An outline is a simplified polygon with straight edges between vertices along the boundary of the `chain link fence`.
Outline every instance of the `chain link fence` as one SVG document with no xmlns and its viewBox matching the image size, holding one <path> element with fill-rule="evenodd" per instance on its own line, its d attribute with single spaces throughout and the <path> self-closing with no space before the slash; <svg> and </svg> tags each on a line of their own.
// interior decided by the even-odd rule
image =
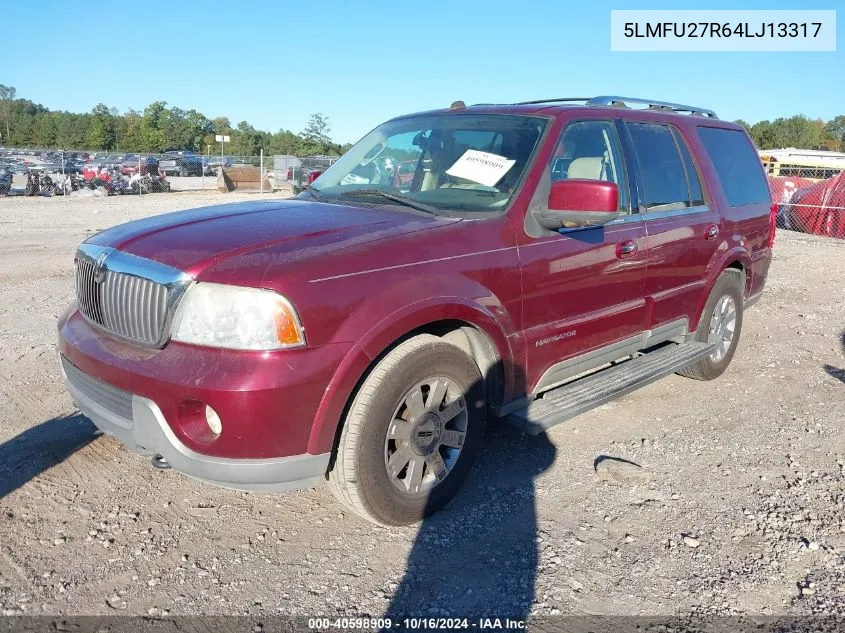
<svg viewBox="0 0 845 633">
<path fill-rule="evenodd" d="M 845 164 L 841 168 L 826 166 L 778 165 L 765 162 L 773 202 L 777 208 L 777 227 L 783 229 L 841 239 L 845 239 Z"/>
<path fill-rule="evenodd" d="M 90 197 L 112 195 L 137 195 L 189 191 L 225 192 L 234 190 L 267 193 L 275 191 L 297 191 L 333 162 L 337 157 L 322 157 L 266 156 L 262 153 L 254 156 L 210 154 L 202 155 L 189 152 L 135 153 L 72 151 L 57 149 L 0 148 L 0 195 L 39 196 L 68 195 L 78 197 Z"/>
<path fill-rule="evenodd" d="M 51 149 L 3 148 L 0 152 L 0 195 L 43 196 L 63 195 L 76 196 L 136 195 L 188 191 L 226 192 L 235 190 L 268 193 L 279 190 L 297 193 L 338 159 L 333 156 L 296 157 L 288 155 L 266 156 L 201 155 L 188 152 L 170 152 L 162 154 L 71 151 Z M 777 208 L 777 226 L 781 229 L 845 239 L 845 156 L 814 157 L 814 164 L 803 164 L 763 157 L 774 204 Z"/>
</svg>

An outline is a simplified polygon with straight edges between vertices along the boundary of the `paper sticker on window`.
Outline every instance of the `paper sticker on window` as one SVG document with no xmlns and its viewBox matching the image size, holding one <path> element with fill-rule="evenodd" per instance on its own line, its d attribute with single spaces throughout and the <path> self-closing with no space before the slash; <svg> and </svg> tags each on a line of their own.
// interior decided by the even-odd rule
<svg viewBox="0 0 845 633">
<path fill-rule="evenodd" d="M 501 179 L 514 165 L 515 161 L 502 156 L 491 153 L 469 149 L 446 171 L 448 175 L 469 180 L 490 187 L 495 186 Z"/>
</svg>

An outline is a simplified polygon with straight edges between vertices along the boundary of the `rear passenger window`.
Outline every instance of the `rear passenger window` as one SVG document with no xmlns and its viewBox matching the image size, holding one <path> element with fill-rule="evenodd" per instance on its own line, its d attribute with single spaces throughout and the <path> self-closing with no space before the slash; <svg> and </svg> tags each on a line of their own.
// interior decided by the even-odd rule
<svg viewBox="0 0 845 633">
<path fill-rule="evenodd" d="M 640 195 L 640 201 L 647 212 L 669 211 L 693 206 L 686 170 L 677 145 L 669 126 L 660 124 L 640 123 L 626 123 L 638 158 L 643 190 Z"/>
<path fill-rule="evenodd" d="M 755 149 L 744 133 L 738 130 L 704 127 L 698 127 L 698 133 L 718 175 L 729 206 L 736 207 L 761 203 L 769 204 L 771 200 L 769 188 L 760 166 L 760 159 Z"/>
</svg>

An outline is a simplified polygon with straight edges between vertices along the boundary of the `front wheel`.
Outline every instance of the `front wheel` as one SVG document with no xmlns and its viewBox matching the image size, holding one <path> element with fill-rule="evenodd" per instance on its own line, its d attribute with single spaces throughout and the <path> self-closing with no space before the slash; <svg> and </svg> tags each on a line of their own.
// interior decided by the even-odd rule
<svg viewBox="0 0 845 633">
<path fill-rule="evenodd" d="M 713 288 L 701 316 L 695 337 L 696 342 L 707 342 L 715 345 L 714 350 L 707 356 L 677 373 L 681 375 L 700 380 L 711 380 L 717 378 L 726 370 L 732 359 L 738 344 L 743 320 L 744 286 L 744 276 L 741 270 L 727 269 L 721 274 Z"/>
<path fill-rule="evenodd" d="M 466 479 L 480 448 L 485 422 L 486 407 L 482 377 L 476 363 L 457 347 L 432 335 L 421 335 L 401 343 L 381 360 L 363 382 L 347 414 L 333 467 L 328 476 L 330 487 L 340 501 L 362 517 L 381 525 L 408 525 L 436 512 L 453 499 Z"/>
</svg>

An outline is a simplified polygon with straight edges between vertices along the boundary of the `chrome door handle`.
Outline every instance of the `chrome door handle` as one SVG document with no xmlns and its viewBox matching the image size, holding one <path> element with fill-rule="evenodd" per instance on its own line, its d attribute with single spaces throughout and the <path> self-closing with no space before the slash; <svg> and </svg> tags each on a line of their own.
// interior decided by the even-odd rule
<svg viewBox="0 0 845 633">
<path fill-rule="evenodd" d="M 616 253 L 617 257 L 623 257 L 631 255 L 637 252 L 638 248 L 637 242 L 633 240 L 627 240 L 622 242 L 621 242 L 616 245 Z"/>
<path fill-rule="evenodd" d="M 717 225 L 710 225 L 706 230 L 705 235 L 705 239 L 709 240 L 716 238 L 719 234 L 719 229 Z"/>
</svg>

